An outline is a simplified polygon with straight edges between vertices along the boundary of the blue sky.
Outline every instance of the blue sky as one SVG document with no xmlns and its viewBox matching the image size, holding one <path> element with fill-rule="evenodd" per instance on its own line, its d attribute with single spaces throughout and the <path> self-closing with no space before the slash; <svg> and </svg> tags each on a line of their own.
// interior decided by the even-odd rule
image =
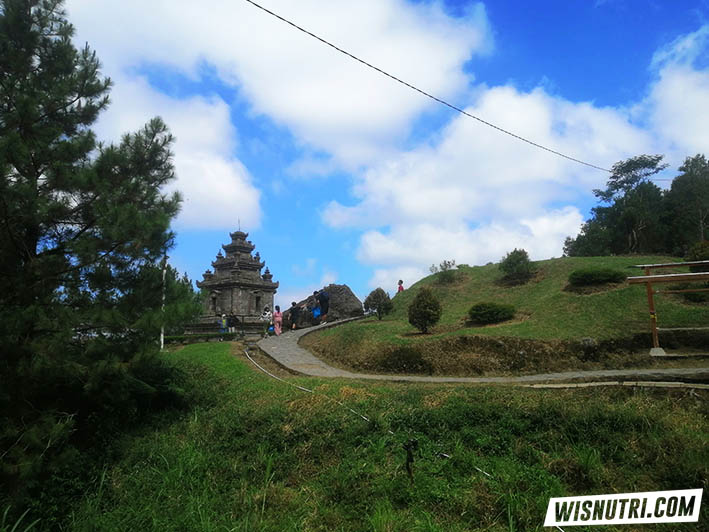
<svg viewBox="0 0 709 532">
<path fill-rule="evenodd" d="M 113 79 L 112 105 L 95 126 L 100 139 L 115 140 L 159 114 L 175 134 L 176 187 L 184 196 L 183 210 L 174 223 L 177 241 L 170 263 L 197 281 L 240 222 L 281 286 L 275 300 L 283 305 L 331 282 L 346 283 L 362 298 L 377 285 L 392 293 L 400 277 L 407 286 L 426 274 L 429 266 L 446 258 L 473 265 L 496 261 L 515 247 L 524 247 L 535 260 L 560 256 L 564 237 L 575 234 L 595 202 L 590 190 L 603 186 L 608 175 L 535 149 L 448 109 L 360 65 L 241 0 L 213 0 L 207 8 L 188 0 L 117 1 L 67 0 L 67 11 L 77 30 L 76 44 L 89 43 L 103 61 L 103 73 Z M 505 0 L 491 2 L 376 0 L 262 0 L 262 5 L 401 78 L 484 119 L 554 149 L 605 168 L 622 159 L 643 153 L 663 153 L 674 170 L 688 156 L 709 151 L 709 0 L 646 1 L 617 0 L 528 2 Z"/>
</svg>

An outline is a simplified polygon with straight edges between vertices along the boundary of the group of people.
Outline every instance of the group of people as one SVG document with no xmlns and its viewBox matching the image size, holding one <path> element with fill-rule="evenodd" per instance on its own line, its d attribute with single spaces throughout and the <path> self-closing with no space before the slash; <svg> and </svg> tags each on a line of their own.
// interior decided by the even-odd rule
<svg viewBox="0 0 709 532">
<path fill-rule="evenodd" d="M 329 295 L 326 290 L 313 291 L 314 301 L 308 306 L 307 301 L 300 305 L 295 302 L 291 302 L 289 321 L 291 330 L 295 330 L 300 317 L 305 313 L 310 314 L 314 323 L 322 324 L 327 322 L 327 317 L 329 310 Z M 275 309 L 273 313 L 270 310 L 269 306 L 264 307 L 263 313 L 260 318 L 264 325 L 264 335 L 267 335 L 271 329 L 276 336 L 282 334 L 283 328 L 283 315 L 279 305 L 275 305 Z M 236 318 L 232 316 L 228 317 L 224 313 L 220 320 L 220 333 L 235 332 Z M 403 279 L 398 281 L 397 293 L 404 291 L 403 283 Z"/>
<path fill-rule="evenodd" d="M 290 310 L 289 322 L 291 330 L 295 330 L 300 317 L 304 312 L 311 314 L 314 321 L 318 323 L 326 323 L 327 317 L 329 310 L 329 294 L 324 290 L 313 292 L 314 300 L 314 304 L 308 305 L 305 303 L 299 306 L 296 302 L 292 302 Z M 284 317 L 279 305 L 276 305 L 273 314 L 268 306 L 265 307 L 260 319 L 265 325 L 264 335 L 271 331 L 277 336 L 282 334 Z"/>
<path fill-rule="evenodd" d="M 221 318 L 219 318 L 220 333 L 228 333 L 226 332 L 232 333 L 236 332 L 236 327 L 238 323 L 238 319 L 232 315 L 227 316 L 226 314 L 222 314 Z"/>
<path fill-rule="evenodd" d="M 327 323 L 327 316 L 329 312 L 329 295 L 325 290 L 313 291 L 314 300 L 308 305 L 307 301 L 299 305 L 295 302 L 291 302 L 290 315 L 290 324 L 291 330 L 297 329 L 297 324 L 301 317 L 307 314 L 311 317 L 311 321 L 315 324 L 322 324 Z"/>
</svg>

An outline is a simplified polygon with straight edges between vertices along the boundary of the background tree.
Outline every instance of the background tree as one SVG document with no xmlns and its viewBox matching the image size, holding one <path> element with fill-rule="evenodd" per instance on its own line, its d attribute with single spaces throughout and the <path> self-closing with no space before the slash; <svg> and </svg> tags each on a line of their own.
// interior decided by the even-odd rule
<svg viewBox="0 0 709 532">
<path fill-rule="evenodd" d="M 604 190 L 593 190 L 594 195 L 605 205 L 600 205 L 592 209 L 592 217 L 583 226 L 580 234 L 575 238 L 566 240 L 564 250 L 566 255 L 601 255 L 664 251 L 666 243 L 667 227 L 665 220 L 665 209 L 662 190 L 649 180 L 653 176 L 667 167 L 662 163 L 663 155 L 641 155 L 616 163 L 612 168 L 612 173 Z"/>
<path fill-rule="evenodd" d="M 662 190 L 648 179 L 666 168 L 667 164 L 662 164 L 663 155 L 641 155 L 616 163 L 612 168 L 612 173 L 604 190 L 594 190 L 594 194 L 601 202 L 608 203 L 610 207 L 599 207 L 595 209 L 601 218 L 606 218 L 606 226 L 615 230 L 611 240 L 611 253 L 631 253 L 660 251 L 664 245 L 664 236 L 661 223 L 662 205 Z"/>
<path fill-rule="evenodd" d="M 604 222 L 595 217 L 583 223 L 579 233 L 575 238 L 567 237 L 564 242 L 563 251 L 564 256 L 605 256 L 611 254 L 611 230 Z"/>
<path fill-rule="evenodd" d="M 429 287 L 424 287 L 419 290 L 408 308 L 408 322 L 418 329 L 423 333 L 427 333 L 429 328 L 436 324 L 440 319 L 442 310 L 440 303 Z"/>
<path fill-rule="evenodd" d="M 364 305 L 365 310 L 372 310 L 376 311 L 378 319 L 381 320 L 383 316 L 391 312 L 393 308 L 393 304 L 387 292 L 380 287 L 375 289 L 365 298 Z"/>
<path fill-rule="evenodd" d="M 709 163 L 704 155 L 698 154 L 693 157 L 687 157 L 684 163 L 679 169 L 681 173 L 673 179 L 671 187 L 666 195 L 669 222 L 668 243 L 667 247 L 676 254 L 683 255 L 696 243 L 706 240 L 709 235 Z"/>
<path fill-rule="evenodd" d="M 96 432 L 135 418 L 135 414 L 164 397 L 175 397 L 170 371 L 156 359 L 158 331 L 164 317 L 156 300 L 161 295 L 152 277 L 161 258 L 174 240 L 168 224 L 178 211 L 179 195 L 162 192 L 174 176 L 170 147 L 173 140 L 162 120 L 153 118 L 140 132 L 125 135 L 118 145 L 98 145 L 90 126 L 108 103 L 109 79 L 100 77 L 98 58 L 87 46 L 78 51 L 72 44 L 73 27 L 66 21 L 60 0 L 0 0 L 0 340 L 3 351 L 0 361 L 0 485 L 17 496 L 63 467 L 83 468 L 73 443 L 95 437 Z"/>
</svg>

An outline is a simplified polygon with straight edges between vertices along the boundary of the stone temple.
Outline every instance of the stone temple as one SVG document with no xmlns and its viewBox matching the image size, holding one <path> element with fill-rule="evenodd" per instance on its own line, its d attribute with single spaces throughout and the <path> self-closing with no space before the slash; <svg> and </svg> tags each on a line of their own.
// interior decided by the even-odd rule
<svg viewBox="0 0 709 532">
<path fill-rule="evenodd" d="M 260 317 L 266 306 L 273 312 L 274 295 L 280 283 L 272 281 L 272 275 L 267 267 L 262 275 L 265 264 L 261 259 L 258 252 L 252 255 L 255 245 L 247 240 L 248 234 L 239 230 L 230 234 L 231 243 L 222 246 L 224 253 L 220 250 L 212 264 L 214 271 L 207 270 L 203 275 L 203 280 L 197 282 L 197 286 L 206 294 L 203 313 L 198 322 L 189 327 L 187 333 L 216 332 L 219 328 L 218 321 L 222 314 L 237 320 L 237 332 L 263 331 Z"/>
</svg>

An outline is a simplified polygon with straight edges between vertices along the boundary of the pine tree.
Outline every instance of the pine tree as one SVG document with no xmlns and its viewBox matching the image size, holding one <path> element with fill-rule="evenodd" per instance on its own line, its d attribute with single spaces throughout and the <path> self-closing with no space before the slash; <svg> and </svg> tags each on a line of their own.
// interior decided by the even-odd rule
<svg viewBox="0 0 709 532">
<path fill-rule="evenodd" d="M 118 415 L 132 414 L 167 389 L 166 374 L 152 358 L 157 350 L 157 334 L 162 318 L 155 283 L 143 282 L 174 240 L 168 224 L 178 211 L 180 196 L 165 193 L 163 187 L 174 178 L 170 149 L 173 139 L 164 123 L 157 117 L 136 133 L 126 134 L 118 145 L 99 145 L 90 127 L 107 104 L 110 80 L 100 76 L 98 59 L 88 46 L 78 51 L 71 42 L 73 29 L 66 19 L 61 0 L 0 0 L 0 340 L 3 352 L 0 364 L 0 445 L 3 454 L 0 482 L 12 490 L 50 465 L 55 466 L 71 454 L 68 442 L 73 430 L 81 434 L 88 418 L 109 421 Z"/>
</svg>

